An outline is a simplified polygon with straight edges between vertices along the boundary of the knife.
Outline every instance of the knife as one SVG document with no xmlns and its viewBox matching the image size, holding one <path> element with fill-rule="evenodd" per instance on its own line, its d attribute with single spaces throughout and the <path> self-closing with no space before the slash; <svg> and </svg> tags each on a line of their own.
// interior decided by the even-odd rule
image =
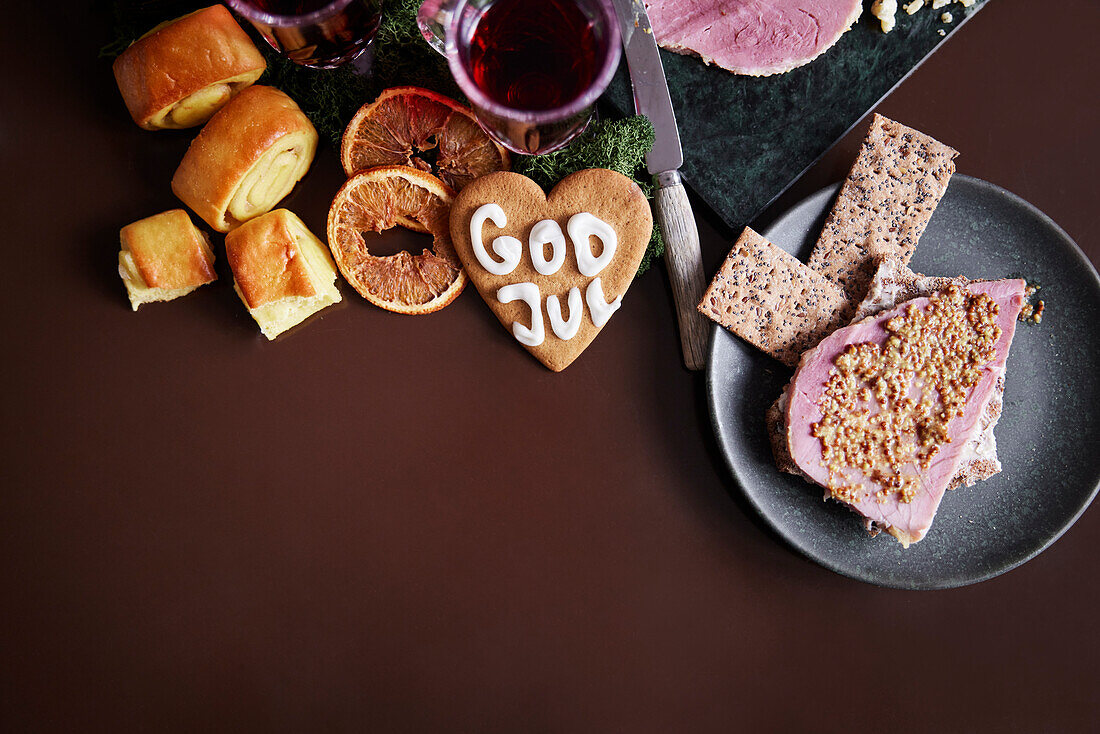
<svg viewBox="0 0 1100 734">
<path fill-rule="evenodd" d="M 619 22 L 637 113 L 647 116 L 655 128 L 655 143 L 646 158 L 648 171 L 654 177 L 657 218 L 666 249 L 665 259 L 677 313 L 684 363 L 690 371 L 704 368 L 710 329 L 697 307 L 703 296 L 705 284 L 698 231 L 689 200 L 679 172 L 683 157 L 676 121 L 655 38 L 642 0 L 612 0 Z"/>
</svg>

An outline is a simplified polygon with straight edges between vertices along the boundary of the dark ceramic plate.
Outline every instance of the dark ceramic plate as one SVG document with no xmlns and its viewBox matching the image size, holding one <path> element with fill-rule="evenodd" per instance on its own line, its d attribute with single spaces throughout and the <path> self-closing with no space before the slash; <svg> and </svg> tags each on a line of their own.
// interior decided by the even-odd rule
<svg viewBox="0 0 1100 734">
<path fill-rule="evenodd" d="M 1100 402 L 1100 277 L 1076 245 L 1054 222 L 1022 199 L 992 184 L 956 174 L 922 238 L 910 267 L 929 275 L 960 275 L 989 279 L 1019 276 L 1040 284 L 1046 311 L 1041 325 L 1020 324 L 1009 354 L 1003 415 L 995 431 L 1003 471 L 992 479 L 946 493 L 927 538 L 905 550 L 887 533 L 870 539 L 859 517 L 836 502 L 824 502 L 819 488 L 776 470 L 764 429 L 764 412 L 790 378 L 790 370 L 716 326 L 708 366 L 708 397 L 718 441 L 733 476 L 760 515 L 797 550 L 830 570 L 873 584 L 906 589 L 948 588 L 979 582 L 1007 571 L 1035 557 L 1065 532 L 1092 501 L 1100 484 L 1100 423 L 1095 414 Z M 834 185 L 816 193 L 790 210 L 763 234 L 773 242 L 805 260 L 839 188 Z"/>
</svg>

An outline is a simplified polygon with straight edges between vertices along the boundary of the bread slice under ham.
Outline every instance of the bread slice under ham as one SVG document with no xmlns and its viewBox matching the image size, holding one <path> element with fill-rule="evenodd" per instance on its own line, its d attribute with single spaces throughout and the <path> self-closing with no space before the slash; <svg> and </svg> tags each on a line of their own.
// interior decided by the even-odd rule
<svg viewBox="0 0 1100 734">
<path fill-rule="evenodd" d="M 829 475 L 821 464 L 821 442 L 810 434 L 810 426 L 822 417 L 815 404 L 835 358 L 848 344 L 870 341 L 881 343 L 886 339 L 882 325 L 910 302 L 926 305 L 928 294 L 955 284 L 972 293 L 986 293 L 1000 304 L 998 323 L 1002 330 L 995 360 L 986 367 L 987 373 L 967 397 L 965 412 L 950 424 L 951 438 L 923 477 L 919 494 L 911 503 L 877 499 L 846 504 L 876 526 L 887 530 L 906 546 L 921 539 L 929 528 L 944 490 L 990 477 L 1000 470 L 993 430 L 1001 411 L 1005 361 L 1023 298 L 1023 280 L 970 282 L 963 278 L 930 278 L 912 273 L 900 261 L 889 259 L 880 263 L 867 297 L 857 310 L 857 320 L 850 326 L 839 330 L 804 355 L 798 370 L 782 396 L 767 413 L 768 430 L 779 468 L 825 486 Z"/>
</svg>

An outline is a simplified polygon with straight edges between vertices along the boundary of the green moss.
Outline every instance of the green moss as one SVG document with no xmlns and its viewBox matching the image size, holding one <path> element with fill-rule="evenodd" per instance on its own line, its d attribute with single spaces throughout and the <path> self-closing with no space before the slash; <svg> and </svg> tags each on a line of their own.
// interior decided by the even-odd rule
<svg viewBox="0 0 1100 734">
<path fill-rule="evenodd" d="M 367 81 L 354 73 L 350 66 L 333 69 L 314 69 L 300 66 L 279 55 L 266 46 L 262 48 L 269 67 L 257 83 L 270 85 L 282 90 L 296 102 L 313 123 L 321 136 L 327 138 L 338 148 L 346 124 L 362 104 L 375 95 Z"/>
<path fill-rule="evenodd" d="M 372 85 L 376 93 L 389 87 L 408 85 L 424 87 L 459 100 L 465 100 L 451 76 L 445 59 L 431 48 L 422 36 L 416 21 L 420 0 L 385 0 L 383 7 L 383 19 L 376 38 L 375 55 L 372 71 Z"/>
</svg>

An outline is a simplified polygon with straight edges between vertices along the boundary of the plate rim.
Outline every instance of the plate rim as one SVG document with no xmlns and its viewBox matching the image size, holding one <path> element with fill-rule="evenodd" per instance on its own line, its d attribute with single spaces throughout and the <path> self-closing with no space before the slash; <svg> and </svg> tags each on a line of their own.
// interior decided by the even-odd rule
<svg viewBox="0 0 1100 734">
<path fill-rule="evenodd" d="M 992 571 L 971 577 L 941 582 L 923 582 L 909 583 L 873 578 L 857 573 L 814 552 L 806 545 L 797 543 L 775 523 L 753 494 L 746 490 L 735 468 L 723 439 L 715 409 L 715 355 L 720 338 L 739 339 L 715 322 L 712 328 L 707 358 L 706 377 L 707 405 L 711 427 L 725 466 L 738 491 L 765 525 L 788 547 L 807 559 L 841 576 L 882 588 L 918 591 L 959 588 L 987 581 L 1017 568 L 1045 551 L 1065 534 L 1080 518 L 1100 493 L 1100 480 L 1093 486 L 1087 497 L 1076 509 L 1069 519 L 1032 551 Z M 1072 237 L 1048 215 L 1024 198 L 998 185 L 973 176 L 955 173 L 951 181 L 964 181 L 968 184 L 988 190 L 1011 201 L 1026 210 L 1051 229 L 1070 246 L 1069 250 L 1091 277 L 1093 287 L 1100 295 L 1100 274 Z M 820 188 L 791 205 L 766 227 L 760 233 L 771 242 L 771 234 L 779 223 L 810 200 L 830 192 L 827 200 L 832 201 L 844 181 L 837 181 Z"/>
</svg>

